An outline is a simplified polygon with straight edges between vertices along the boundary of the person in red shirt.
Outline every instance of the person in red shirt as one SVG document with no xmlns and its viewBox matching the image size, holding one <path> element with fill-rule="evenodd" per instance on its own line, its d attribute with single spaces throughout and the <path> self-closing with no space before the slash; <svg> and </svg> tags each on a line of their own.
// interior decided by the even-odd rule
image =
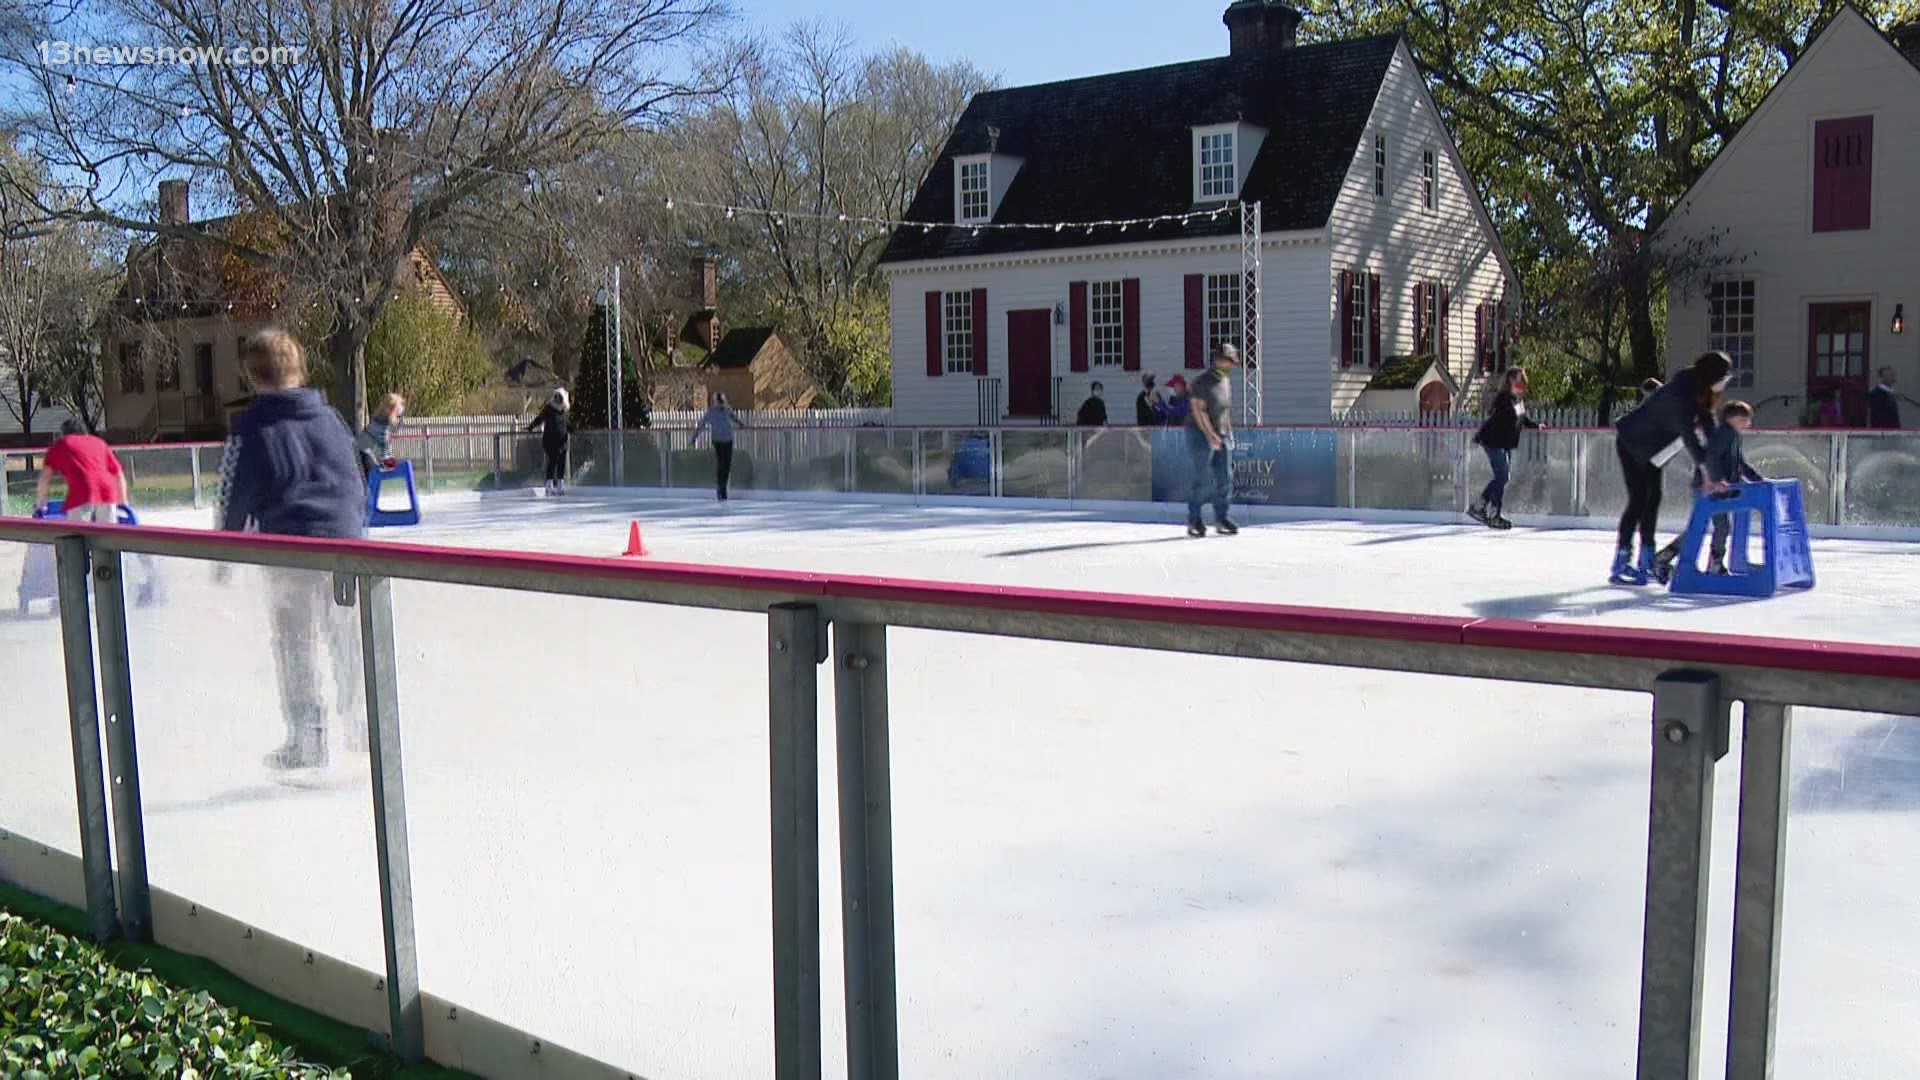
<svg viewBox="0 0 1920 1080">
<path fill-rule="evenodd" d="M 129 500 L 122 465 L 105 441 L 87 433 L 77 421 L 69 419 L 62 424 L 62 435 L 49 449 L 39 474 L 35 505 L 37 510 L 44 510 L 48 503 L 51 480 L 56 473 L 66 482 L 65 514 L 70 519 L 115 523 L 117 519 L 117 508 Z"/>
</svg>

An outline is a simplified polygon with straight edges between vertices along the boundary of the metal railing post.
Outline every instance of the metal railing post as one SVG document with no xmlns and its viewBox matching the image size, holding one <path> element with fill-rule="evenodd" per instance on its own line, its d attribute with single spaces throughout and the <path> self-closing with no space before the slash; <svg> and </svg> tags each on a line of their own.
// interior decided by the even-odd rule
<svg viewBox="0 0 1920 1080">
<path fill-rule="evenodd" d="M 818 806 L 818 665 L 824 661 L 826 640 L 816 607 L 786 604 L 769 609 L 770 794 L 772 871 L 772 914 L 775 1080 L 819 1080 L 822 1072 Z"/>
<path fill-rule="evenodd" d="M 849 1080 L 896 1080 L 899 1076 L 886 641 L 885 625 L 838 623 L 834 626 L 836 722 L 846 1018 Z"/>
<path fill-rule="evenodd" d="M 503 467 L 503 440 L 507 437 L 497 432 L 492 438 L 493 452 L 493 459 L 494 491 L 506 490 L 506 479 Z"/>
<path fill-rule="evenodd" d="M 202 471 L 199 447 L 189 447 L 190 471 L 192 486 L 192 506 L 197 510 L 204 508 L 202 489 Z"/>
<path fill-rule="evenodd" d="M 1830 521 L 1836 527 L 1846 525 L 1846 495 L 1850 480 L 1849 474 L 1850 464 L 1851 438 L 1842 432 L 1832 435 L 1833 442 L 1830 451 Z"/>
<path fill-rule="evenodd" d="M 425 1059 L 424 1020 L 420 996 L 399 715 L 391 580 L 383 577 L 336 578 L 336 600 L 350 604 L 352 596 L 342 592 L 340 582 L 352 582 L 357 590 L 365 683 L 373 810 L 392 1054 L 404 1063 L 415 1064 Z"/>
<path fill-rule="evenodd" d="M 1649 835 L 1641 981 L 1637 1075 L 1640 1080 L 1694 1080 L 1698 1078 L 1714 771 L 1714 765 L 1727 751 L 1729 710 L 1716 674 L 1676 670 L 1658 677 L 1654 687 Z"/>
<path fill-rule="evenodd" d="M 424 436 L 423 443 L 425 459 L 426 489 L 430 493 L 436 490 L 433 444 L 433 437 L 429 428 L 429 433 Z"/>
<path fill-rule="evenodd" d="M 1772 1073 L 1784 876 L 1792 707 L 1778 704 L 1747 702 L 1744 711 L 1727 1058 L 1727 1080 L 1770 1080 Z"/>
<path fill-rule="evenodd" d="M 54 542 L 77 806 L 89 931 L 96 941 L 111 940 L 118 928 L 107 802 L 103 776 L 89 590 L 89 548 L 83 537 L 63 537 Z"/>
<path fill-rule="evenodd" d="M 105 722 L 106 744 L 121 928 L 128 941 L 143 942 L 151 941 L 151 904 L 146 855 L 125 598 L 123 555 L 110 549 L 93 552 L 93 578 L 95 586 L 95 617 L 101 693 Z"/>
</svg>

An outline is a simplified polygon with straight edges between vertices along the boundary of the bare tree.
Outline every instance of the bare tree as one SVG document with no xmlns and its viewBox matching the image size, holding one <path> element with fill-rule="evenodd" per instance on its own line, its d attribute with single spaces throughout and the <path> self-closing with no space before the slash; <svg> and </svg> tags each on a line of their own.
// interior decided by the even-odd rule
<svg viewBox="0 0 1920 1080">
<path fill-rule="evenodd" d="M 105 307 L 118 272 L 105 257 L 105 232 L 100 226 L 70 223 L 38 232 L 18 227 L 22 203 L 0 188 L 0 402 L 25 433 L 32 434 L 37 416 L 48 405 L 66 405 L 82 360 L 91 365 L 96 323 Z M 35 181 L 45 188 L 44 174 L 10 151 L 0 151 L 0 162 L 24 183 Z M 94 409 L 71 409 L 84 420 L 94 414 Z M 25 205 L 30 215 L 34 204 Z"/>
<path fill-rule="evenodd" d="M 993 83 L 968 63 L 938 66 L 905 49 L 862 57 L 843 29 L 806 22 L 791 28 L 779 45 L 755 47 L 734 95 L 674 127 L 670 139 L 682 152 L 672 167 L 698 197 L 757 211 L 715 224 L 709 234 L 716 248 L 731 255 L 740 279 L 762 292 L 759 301 L 786 325 L 816 378 L 837 396 L 846 394 L 862 362 L 872 366 L 875 341 L 884 353 L 884 330 L 876 338 L 871 324 L 885 320 L 885 303 L 878 265 L 889 233 L 861 218 L 901 218 L 971 97 Z"/>
<path fill-rule="evenodd" d="M 247 61 L 53 66 L 29 46 L 33 32 L 4 34 L 4 55 L 22 92 L 4 121 L 23 133 L 56 174 L 76 179 L 75 205 L 37 204 L 40 221 L 89 220 L 184 243 L 209 245 L 302 289 L 319 308 L 339 405 L 359 423 L 366 415 L 365 341 L 378 314 L 409 270 L 410 253 L 433 226 L 466 200 L 590 154 L 621 132 L 661 121 L 682 104 L 720 89 L 707 67 L 683 56 L 725 12 L 719 0 L 85 0 L 59 17 L 69 38 L 226 50 L 245 48 Z M 224 229 L 155 222 L 135 212 L 141 195 L 160 177 L 192 177 L 213 182 L 232 209 L 257 215 L 261 227 L 243 239 Z"/>
</svg>

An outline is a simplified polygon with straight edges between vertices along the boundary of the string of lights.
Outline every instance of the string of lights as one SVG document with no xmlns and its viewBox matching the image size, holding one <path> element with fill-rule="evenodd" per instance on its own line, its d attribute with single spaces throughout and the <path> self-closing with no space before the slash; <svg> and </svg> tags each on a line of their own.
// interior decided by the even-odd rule
<svg viewBox="0 0 1920 1080">
<path fill-rule="evenodd" d="M 655 200 L 664 211 L 693 210 L 711 212 L 730 222 L 745 217 L 762 220 L 778 230 L 791 221 L 808 221 L 928 234 L 937 229 L 979 236 L 985 233 L 1042 233 L 1091 235 L 1103 229 L 1125 234 L 1137 229 L 1149 231 L 1162 226 L 1222 221 L 1239 210 L 1237 202 L 1210 208 L 1141 216 L 1053 222 L 927 221 L 879 215 L 768 208 L 740 202 L 722 202 L 626 190 L 621 186 L 556 179 L 534 170 L 510 171 L 477 164 L 455 165 L 396 146 L 386 152 L 435 168 L 446 182 L 458 174 L 480 174 L 519 181 L 523 192 L 530 195 L 546 191 L 592 191 L 595 205 L 604 205 L 609 198 L 623 200 L 633 197 Z M 192 104 L 155 102 L 157 111 L 177 111 L 182 124 L 197 114 Z M 270 126 L 268 131 L 278 142 L 290 133 Z M 67 78 L 67 93 L 71 96 L 79 86 L 70 74 Z M 370 151 L 363 156 L 365 164 L 374 164 L 378 157 Z"/>
</svg>

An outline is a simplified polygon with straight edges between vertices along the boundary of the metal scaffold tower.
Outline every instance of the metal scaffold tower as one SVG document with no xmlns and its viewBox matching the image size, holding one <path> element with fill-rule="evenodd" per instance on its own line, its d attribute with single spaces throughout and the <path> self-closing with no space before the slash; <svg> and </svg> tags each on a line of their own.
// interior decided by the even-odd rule
<svg viewBox="0 0 1920 1080">
<path fill-rule="evenodd" d="M 1262 229 L 1262 204 L 1241 202 L 1240 206 L 1243 316 L 1241 330 L 1243 426 L 1254 427 L 1264 423 L 1262 354 L 1263 330 L 1262 303 L 1263 285 L 1261 241 Z"/>
</svg>

